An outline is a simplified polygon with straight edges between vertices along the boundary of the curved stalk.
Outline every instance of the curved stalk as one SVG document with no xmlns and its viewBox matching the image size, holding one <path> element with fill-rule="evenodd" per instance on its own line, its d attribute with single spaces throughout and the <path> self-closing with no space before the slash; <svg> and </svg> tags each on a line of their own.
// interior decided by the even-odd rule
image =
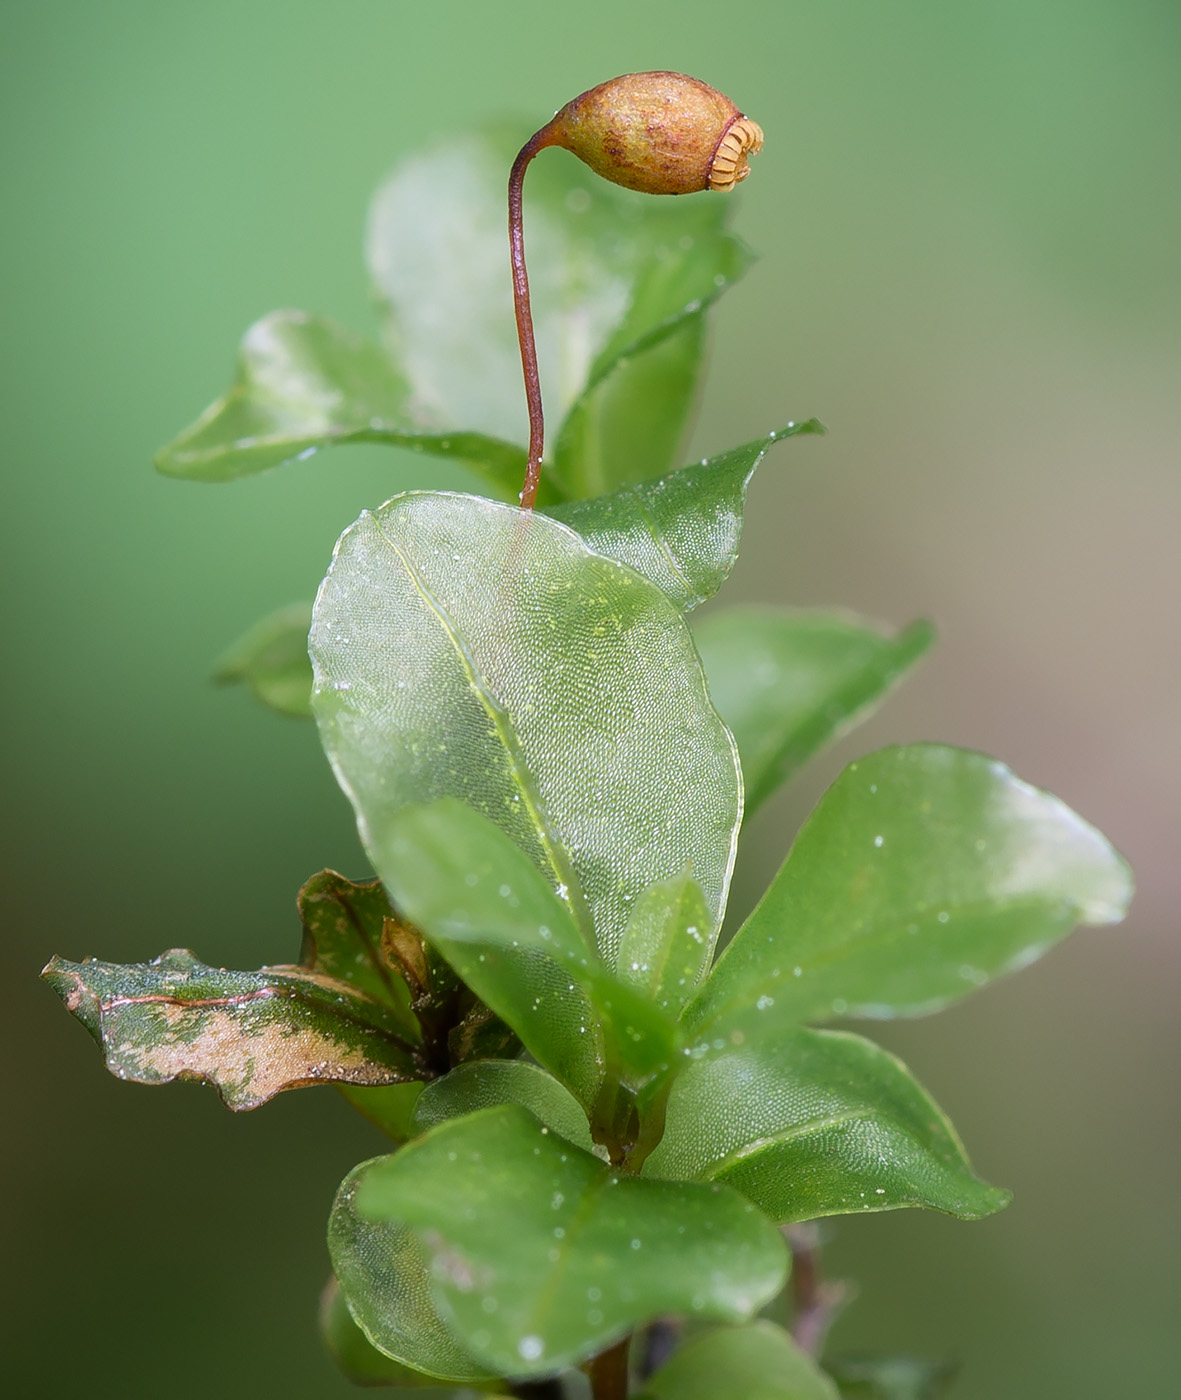
<svg viewBox="0 0 1181 1400">
<path fill-rule="evenodd" d="M 544 440 L 544 419 L 524 246 L 522 197 L 524 176 L 528 164 L 539 151 L 554 143 L 551 133 L 552 121 L 534 134 L 518 153 L 511 170 L 508 189 L 509 235 L 515 313 L 529 415 L 529 445 L 526 472 L 520 498 L 521 507 L 533 509 L 540 480 Z"/>
<path fill-rule="evenodd" d="M 631 1339 L 629 1335 L 594 1358 L 587 1368 L 591 1386 L 593 1400 L 627 1400 L 630 1382 L 629 1367 L 629 1349 Z"/>
</svg>

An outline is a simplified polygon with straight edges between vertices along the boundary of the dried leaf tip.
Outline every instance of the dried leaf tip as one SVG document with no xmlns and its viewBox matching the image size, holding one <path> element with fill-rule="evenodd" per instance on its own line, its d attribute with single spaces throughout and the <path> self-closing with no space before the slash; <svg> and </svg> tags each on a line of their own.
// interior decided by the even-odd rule
<svg viewBox="0 0 1181 1400">
<path fill-rule="evenodd" d="M 683 194 L 706 190 L 729 190 L 749 173 L 748 157 L 761 149 L 764 133 L 728 97 L 698 79 L 677 72 L 655 71 L 621 76 L 596 86 L 569 102 L 541 132 L 545 144 L 558 145 L 572 152 L 604 178 L 632 189 L 655 194 Z"/>
</svg>

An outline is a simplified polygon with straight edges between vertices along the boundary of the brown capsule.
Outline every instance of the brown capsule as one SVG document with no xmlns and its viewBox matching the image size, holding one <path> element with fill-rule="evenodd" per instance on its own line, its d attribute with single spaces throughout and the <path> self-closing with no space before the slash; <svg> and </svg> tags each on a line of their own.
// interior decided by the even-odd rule
<svg viewBox="0 0 1181 1400">
<path fill-rule="evenodd" d="M 545 145 L 558 145 L 572 152 L 603 177 L 631 189 L 654 194 L 684 194 L 711 189 L 727 191 L 749 174 L 747 158 L 761 148 L 764 133 L 725 96 L 700 80 L 678 73 L 659 71 L 625 75 L 600 84 L 570 101 L 543 130 Z"/>
</svg>

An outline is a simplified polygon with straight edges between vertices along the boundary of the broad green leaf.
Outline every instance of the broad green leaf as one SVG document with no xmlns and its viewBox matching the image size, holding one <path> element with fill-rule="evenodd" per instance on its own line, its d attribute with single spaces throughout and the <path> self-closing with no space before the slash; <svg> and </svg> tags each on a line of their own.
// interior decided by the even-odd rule
<svg viewBox="0 0 1181 1400">
<path fill-rule="evenodd" d="M 586 1358 L 646 1320 L 672 1312 L 718 1321 L 745 1321 L 780 1289 L 786 1273 L 787 1251 L 777 1231 L 755 1208 L 725 1187 L 660 1182 L 616 1175 L 601 1161 L 566 1142 L 516 1105 L 505 1105 L 442 1124 L 393 1155 L 366 1165 L 356 1188 L 356 1208 L 364 1217 L 409 1225 L 430 1260 L 431 1293 L 437 1308 L 464 1349 L 501 1375 L 545 1375 Z"/>
<path fill-rule="evenodd" d="M 674 463 L 695 390 L 701 351 L 703 311 L 746 267 L 750 255 L 723 227 L 728 211 L 725 201 L 710 197 L 660 201 L 610 185 L 563 151 L 547 151 L 531 166 L 525 188 L 525 236 L 543 392 L 558 469 L 566 494 L 594 494 L 628 480 L 654 475 Z M 392 356 L 404 368 L 423 419 L 445 427 L 466 427 L 512 442 L 526 441 L 527 429 L 520 361 L 513 316 L 506 232 L 506 181 L 511 162 L 527 131 L 451 137 L 403 161 L 377 193 L 370 213 L 368 260 L 386 315 L 385 339 Z"/>
<path fill-rule="evenodd" d="M 638 280 L 628 310 L 591 369 L 587 384 L 562 424 L 554 453 L 554 470 L 567 493 L 575 497 L 596 496 L 625 483 L 643 480 L 675 461 L 683 443 L 705 353 L 706 313 L 713 301 L 746 271 L 752 256 L 738 240 L 719 235 L 725 212 L 708 199 L 691 202 L 689 210 L 676 210 L 677 220 L 697 225 L 658 254 Z"/>
<path fill-rule="evenodd" d="M 594 498 L 629 481 L 640 481 L 676 461 L 683 448 L 705 352 L 707 327 L 704 306 L 644 352 L 619 360 L 574 403 L 557 437 L 549 472 L 560 498 Z"/>
<path fill-rule="evenodd" d="M 838 1400 L 838 1392 L 832 1381 L 783 1329 L 765 1320 L 747 1326 L 716 1329 L 687 1341 L 668 1364 L 649 1380 L 642 1400 Z"/>
<path fill-rule="evenodd" d="M 227 1106 L 236 1110 L 256 1108 L 279 1092 L 322 1082 L 380 1085 L 423 1078 L 399 1019 L 389 1008 L 347 984 L 303 967 L 266 967 L 257 972 L 235 972 L 205 966 L 186 950 L 172 950 L 147 964 L 119 965 L 88 959 L 76 964 L 55 957 L 41 974 L 103 1049 L 107 1068 L 119 1078 L 149 1085 L 191 1078 L 212 1083 Z"/>
<path fill-rule="evenodd" d="M 722 1181 L 740 1191 L 780 1224 L 834 1214 L 925 1206 L 967 1219 L 980 1218 L 1006 1205 L 1009 1195 L 978 1180 L 949 1121 L 897 1058 L 861 1037 L 841 1032 L 798 1030 L 771 1039 L 744 1040 L 686 1066 L 674 1083 L 668 1103 L 664 1137 L 644 1166 L 645 1174 L 666 1178 Z"/>
<path fill-rule="evenodd" d="M 300 966 L 351 986 L 358 992 L 388 1007 L 397 1015 L 407 1033 L 417 1040 L 422 1035 L 410 1007 L 410 991 L 386 951 L 392 933 L 402 925 L 378 880 L 356 883 L 334 871 L 325 870 L 310 878 L 299 891 L 297 905 L 303 929 Z"/>
<path fill-rule="evenodd" d="M 515 1030 L 528 1050 L 589 1108 L 605 1070 L 628 1071 L 640 1081 L 669 1066 L 674 1053 L 674 1026 L 660 1011 L 613 978 L 583 938 L 569 910 L 523 851 L 487 818 L 451 798 L 426 806 L 404 808 L 390 823 L 378 852 L 388 886 L 398 903 L 428 935 L 468 985 Z"/>
<path fill-rule="evenodd" d="M 457 803 L 440 802 L 424 808 L 403 808 L 387 825 L 374 857 L 395 897 L 474 992 L 517 1031 L 527 1049 L 586 1105 L 592 1103 L 605 1066 L 602 1026 L 587 989 L 593 958 L 568 910 L 523 852 L 506 839 L 477 813 Z"/>
<path fill-rule="evenodd" d="M 320 1324 L 322 1337 L 331 1356 L 347 1379 L 361 1387 L 435 1388 L 444 1387 L 450 1383 L 415 1370 L 387 1356 L 372 1345 L 352 1316 L 338 1282 L 333 1278 L 322 1293 L 320 1305 Z"/>
<path fill-rule="evenodd" d="M 649 886 L 691 867 L 717 926 L 728 886 L 742 801 L 734 742 L 710 704 L 693 640 L 681 615 L 660 590 L 633 571 L 591 552 L 572 530 L 542 516 L 456 493 L 408 493 L 364 516 L 342 536 L 317 601 L 310 642 L 316 681 L 313 704 L 328 755 L 357 812 L 359 829 L 376 868 L 393 890 L 386 832 L 401 807 L 451 795 L 498 823 L 540 869 L 610 964 L 635 900 Z"/>
<path fill-rule="evenodd" d="M 1129 868 L 1101 835 L 1059 800 L 1017 779 L 1002 763 L 970 751 L 928 744 L 888 748 L 849 765 L 814 810 L 765 896 L 727 949 L 686 1016 L 703 1046 L 737 1028 L 762 1043 L 804 1020 L 846 1015 L 877 1017 L 924 1014 L 957 1000 L 999 975 L 1033 961 L 1078 924 L 1100 925 L 1122 919 L 1133 890 Z"/>
<path fill-rule="evenodd" d="M 959 1369 L 958 1363 L 901 1356 L 851 1355 L 825 1358 L 825 1367 L 837 1382 L 842 1397 L 846 1400 L 935 1400 L 944 1395 Z"/>
<path fill-rule="evenodd" d="M 677 606 L 687 611 L 714 594 L 731 571 L 738 552 L 747 487 L 759 463 L 776 442 L 786 437 L 824 432 L 821 424 L 812 418 L 661 477 L 623 486 L 607 495 L 551 507 L 547 513 L 574 529 L 593 551 L 628 565 L 655 582 Z"/>
<path fill-rule="evenodd" d="M 502 494 L 513 496 L 519 489 L 526 455 L 520 448 L 471 432 L 437 432 L 414 416 L 409 383 L 380 349 L 357 338 L 325 318 L 294 311 L 276 311 L 252 326 L 241 344 L 237 374 L 231 388 L 156 456 L 156 467 L 167 475 L 208 482 L 222 482 L 260 472 L 332 445 L 353 442 L 379 442 L 460 460 L 488 477 Z"/>
<path fill-rule="evenodd" d="M 709 914 L 700 886 L 687 871 L 680 876 L 650 887 L 638 897 L 621 940 L 617 965 L 619 978 L 676 1017 L 706 971 L 710 955 Z"/>
<path fill-rule="evenodd" d="M 504 1103 L 513 1103 L 525 1109 L 552 1131 L 587 1152 L 595 1152 L 585 1114 L 576 1099 L 554 1078 L 540 1067 L 524 1061 L 488 1060 L 463 1066 L 431 1084 L 417 1102 L 414 1111 L 414 1129 L 416 1136 L 443 1122 Z"/>
<path fill-rule="evenodd" d="M 312 612 L 311 603 L 296 603 L 271 613 L 253 626 L 222 655 L 213 674 L 213 679 L 220 684 L 244 683 L 260 702 L 284 714 L 300 718 L 311 718 L 312 670 L 307 651 L 307 637 Z"/>
<path fill-rule="evenodd" d="M 360 1164 L 342 1181 L 329 1216 L 328 1247 L 334 1271 L 351 1315 L 369 1343 L 386 1356 L 428 1376 L 455 1382 L 478 1382 L 488 1378 L 490 1372 L 462 1350 L 439 1315 L 431 1295 L 427 1258 L 409 1226 L 394 1219 L 379 1219 L 357 1212 L 357 1191 L 373 1169 L 393 1159 L 382 1157 Z M 397 1156 L 411 1149 L 403 1147 Z"/>
<path fill-rule="evenodd" d="M 827 611 L 798 611 L 749 606 L 713 613 L 695 628 L 695 637 L 709 681 L 712 700 L 736 738 L 742 763 L 747 817 L 811 756 L 867 716 L 933 643 L 935 629 L 920 620 L 892 636 L 845 615 Z"/>
</svg>

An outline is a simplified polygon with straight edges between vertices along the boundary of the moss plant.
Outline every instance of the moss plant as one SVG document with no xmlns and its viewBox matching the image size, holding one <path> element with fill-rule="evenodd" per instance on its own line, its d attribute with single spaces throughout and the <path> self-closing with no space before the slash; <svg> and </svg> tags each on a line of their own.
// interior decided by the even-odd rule
<svg viewBox="0 0 1181 1400">
<path fill-rule="evenodd" d="M 689 617 L 725 580 L 736 558 L 747 490 L 761 459 L 823 429 L 809 418 L 688 467 L 678 457 L 697 388 L 708 308 L 749 262 L 726 223 L 729 200 L 763 134 L 729 99 L 691 78 L 660 72 L 613 80 L 572 101 L 523 146 L 496 131 L 449 140 L 402 163 L 375 199 L 368 246 L 383 324 L 378 344 L 313 315 L 277 312 L 248 330 L 232 388 L 158 455 L 160 471 L 193 481 L 230 481 L 348 441 L 380 441 L 467 464 L 485 494 L 410 490 L 366 512 L 341 535 L 314 604 L 293 604 L 263 621 L 227 653 L 217 673 L 289 715 L 313 716 L 377 879 L 314 874 L 298 895 L 304 938 L 298 962 L 241 973 L 207 966 L 183 949 L 135 966 L 53 958 L 44 974 L 120 1077 L 142 1083 L 205 1079 L 231 1109 L 253 1109 L 283 1090 L 332 1083 L 388 1136 L 387 1152 L 356 1166 L 341 1185 L 328 1223 L 333 1275 L 322 1300 L 323 1336 L 343 1371 L 361 1384 L 603 1400 L 821 1400 L 936 1396 L 947 1368 L 895 1358 L 826 1358 L 825 1335 L 840 1293 L 820 1280 L 813 1220 L 917 1205 L 973 1221 L 1002 1208 L 1009 1193 L 980 1180 L 948 1119 L 900 1061 L 837 1022 L 928 1014 L 1038 956 L 1077 925 L 1118 921 L 1131 894 L 1128 869 L 1100 834 L 1061 803 L 982 754 L 929 743 L 889 748 L 851 762 L 805 822 L 761 901 L 719 956 L 717 947 L 741 823 L 815 752 L 866 715 L 928 648 L 933 632 L 921 621 L 895 632 L 832 612 L 742 608 Z M 510 169 L 511 284 L 504 264 L 503 179 Z M 528 447 L 522 446 L 519 351 L 528 393 Z M 528 210 L 534 307 L 523 259 Z M 541 404 L 557 428 L 547 455 Z"/>
</svg>

